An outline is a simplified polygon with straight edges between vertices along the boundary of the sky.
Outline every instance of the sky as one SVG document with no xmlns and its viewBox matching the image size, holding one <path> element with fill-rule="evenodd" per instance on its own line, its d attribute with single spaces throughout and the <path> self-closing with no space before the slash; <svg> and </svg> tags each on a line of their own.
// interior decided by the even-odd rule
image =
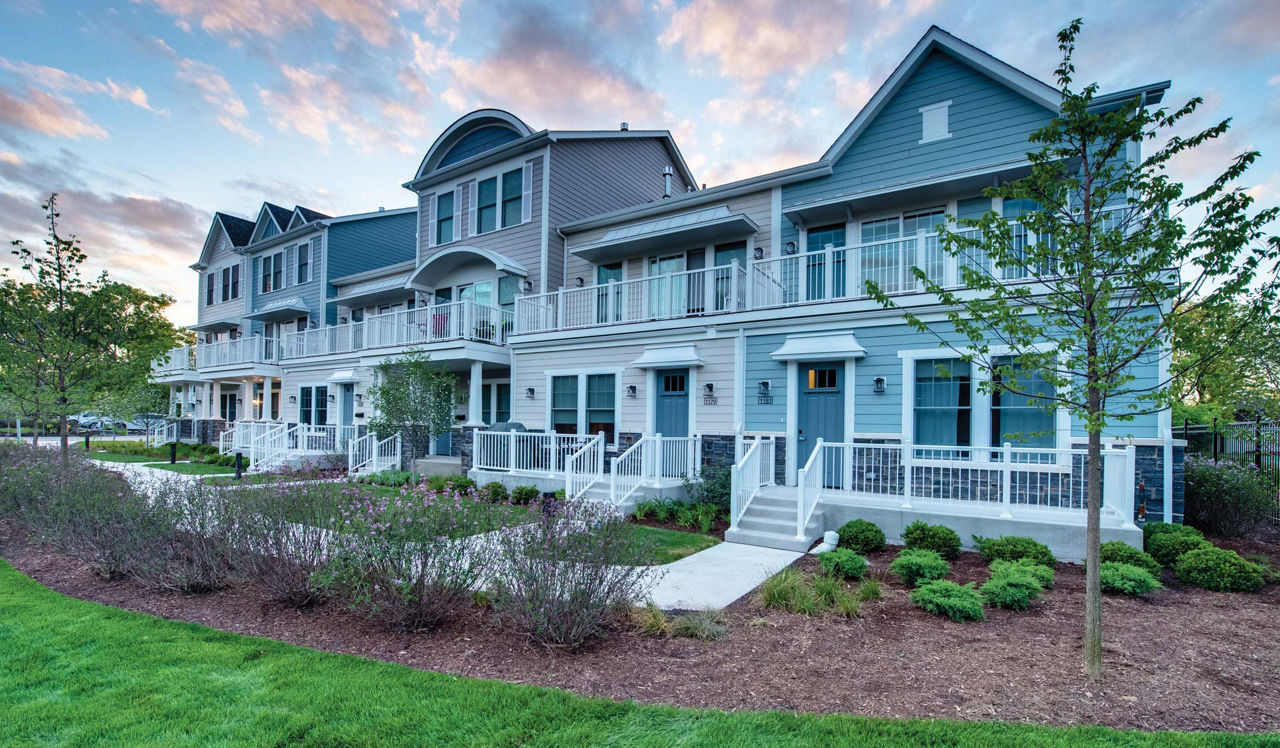
<svg viewBox="0 0 1280 748">
<path fill-rule="evenodd" d="M 80 237 L 92 270 L 175 298 L 170 317 L 179 324 L 195 323 L 196 261 L 216 209 L 253 219 L 262 201 L 302 205 L 333 215 L 412 205 L 414 196 L 403 188 L 438 133 L 467 111 L 488 106 L 508 109 L 535 129 L 662 128 L 672 131 L 698 181 L 711 185 L 817 160 L 932 23 L 1049 83 L 1059 58 L 1055 33 L 1077 15 L 1086 23 L 1076 51 L 1077 81 L 1096 81 L 1104 92 L 1172 78 L 1166 104 L 1204 98 L 1185 131 L 1231 117 L 1228 135 L 1173 164 L 1174 176 L 1194 186 L 1216 176 L 1235 154 L 1256 148 L 1263 156 L 1242 184 L 1264 205 L 1280 201 L 1280 3 L 1273 0 L 1225 0 L 1201 2 L 984 2 L 804 0 L 564 0 L 549 3 L 466 0 L 147 0 L 86 3 L 0 0 L 0 242 L 21 239 L 36 247 L 43 238 L 42 195 L 60 193 L 61 228 Z"/>
</svg>

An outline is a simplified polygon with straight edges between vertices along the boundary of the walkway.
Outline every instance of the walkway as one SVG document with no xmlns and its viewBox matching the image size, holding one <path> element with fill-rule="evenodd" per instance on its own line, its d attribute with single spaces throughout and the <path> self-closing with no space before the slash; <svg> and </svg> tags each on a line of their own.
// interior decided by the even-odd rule
<svg viewBox="0 0 1280 748">
<path fill-rule="evenodd" d="M 670 564 L 654 568 L 652 573 L 662 575 L 650 595 L 651 600 L 661 609 L 699 610 L 724 608 L 753 590 L 766 579 L 802 557 L 802 553 L 728 542 L 724 542 Z"/>
</svg>

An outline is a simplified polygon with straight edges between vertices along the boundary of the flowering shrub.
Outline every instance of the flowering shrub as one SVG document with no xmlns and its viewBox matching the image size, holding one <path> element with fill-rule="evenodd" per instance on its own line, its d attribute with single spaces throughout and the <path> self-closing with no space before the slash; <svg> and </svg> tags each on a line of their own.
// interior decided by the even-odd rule
<svg viewBox="0 0 1280 748">
<path fill-rule="evenodd" d="M 1277 511 L 1277 498 L 1263 483 L 1255 466 L 1188 455 L 1185 461 L 1185 522 L 1214 535 L 1233 537 L 1245 534 Z"/>
<path fill-rule="evenodd" d="M 474 491 L 436 491 L 421 483 L 389 497 L 364 492 L 356 486 L 349 489 L 351 501 L 341 509 L 343 531 L 333 538 L 334 555 L 322 577 L 324 586 L 340 595 L 354 608 L 380 620 L 396 631 L 432 630 L 471 604 L 472 594 L 491 573 L 493 564 L 492 539 L 482 534 L 506 524 L 493 508 L 480 505 Z"/>
</svg>

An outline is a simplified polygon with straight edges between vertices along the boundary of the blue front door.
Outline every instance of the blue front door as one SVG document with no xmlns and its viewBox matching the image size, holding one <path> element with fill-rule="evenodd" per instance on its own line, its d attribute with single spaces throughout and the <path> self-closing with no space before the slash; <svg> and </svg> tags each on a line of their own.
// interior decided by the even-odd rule
<svg viewBox="0 0 1280 748">
<path fill-rule="evenodd" d="M 688 396 L 688 368 L 660 370 L 656 371 L 657 389 L 657 397 L 655 425 L 656 432 L 665 436 L 683 437 L 688 436 L 688 413 L 689 409 Z"/>
<path fill-rule="evenodd" d="M 798 364 L 797 443 L 798 468 L 802 468 L 807 462 L 818 439 L 828 442 L 840 442 L 844 440 L 844 424 L 845 406 L 843 389 L 845 369 L 844 362 L 814 362 Z"/>
</svg>

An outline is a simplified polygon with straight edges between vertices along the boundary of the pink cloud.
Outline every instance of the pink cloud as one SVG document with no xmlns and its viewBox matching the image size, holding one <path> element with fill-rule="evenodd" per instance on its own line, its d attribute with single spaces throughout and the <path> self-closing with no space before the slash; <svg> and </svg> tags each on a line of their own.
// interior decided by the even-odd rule
<svg viewBox="0 0 1280 748">
<path fill-rule="evenodd" d="M 48 136 L 78 139 L 85 137 L 96 138 L 107 138 L 108 132 L 94 122 L 69 99 L 63 96 L 48 93 L 30 88 L 21 93 L 0 87 L 0 123 Z"/>
<path fill-rule="evenodd" d="M 389 45 L 400 34 L 398 20 L 402 11 L 423 13 L 425 23 L 438 25 L 447 17 L 457 20 L 459 0 L 446 0 L 439 2 L 380 0 L 216 0 L 152 0 L 162 11 L 178 18 L 180 23 L 187 26 L 196 21 L 205 32 L 236 37 L 255 35 L 278 37 L 312 27 L 317 18 L 322 16 L 337 24 L 352 28 L 367 42 L 382 47 Z"/>
<path fill-rule="evenodd" d="M 0 67 L 21 76 L 31 83 L 49 90 L 105 95 L 111 98 L 125 101 L 145 110 L 161 114 L 168 114 L 150 106 L 147 93 L 139 87 L 119 83 L 109 78 L 104 81 L 92 81 L 58 68 L 13 61 L 0 57 Z"/>
<path fill-rule="evenodd" d="M 390 146 L 403 153 L 415 153 L 419 147 L 406 141 L 404 137 L 421 138 L 428 132 L 426 118 L 408 104 L 390 98 L 354 92 L 338 80 L 335 68 L 316 70 L 282 64 L 280 71 L 285 85 L 273 89 L 259 88 L 259 98 L 267 108 L 272 125 L 282 132 L 294 132 L 327 146 L 332 142 L 331 128 L 340 133 L 347 144 L 364 151 Z M 394 125 L 382 127 L 365 114 L 370 110 L 363 104 L 372 101 L 374 110 Z"/>
<path fill-rule="evenodd" d="M 216 122 L 224 128 L 256 144 L 262 144 L 263 136 L 246 124 L 249 112 L 243 100 L 237 95 L 227 78 L 211 65 L 189 58 L 179 58 L 177 62 L 176 77 L 189 86 L 212 109 Z"/>
</svg>

